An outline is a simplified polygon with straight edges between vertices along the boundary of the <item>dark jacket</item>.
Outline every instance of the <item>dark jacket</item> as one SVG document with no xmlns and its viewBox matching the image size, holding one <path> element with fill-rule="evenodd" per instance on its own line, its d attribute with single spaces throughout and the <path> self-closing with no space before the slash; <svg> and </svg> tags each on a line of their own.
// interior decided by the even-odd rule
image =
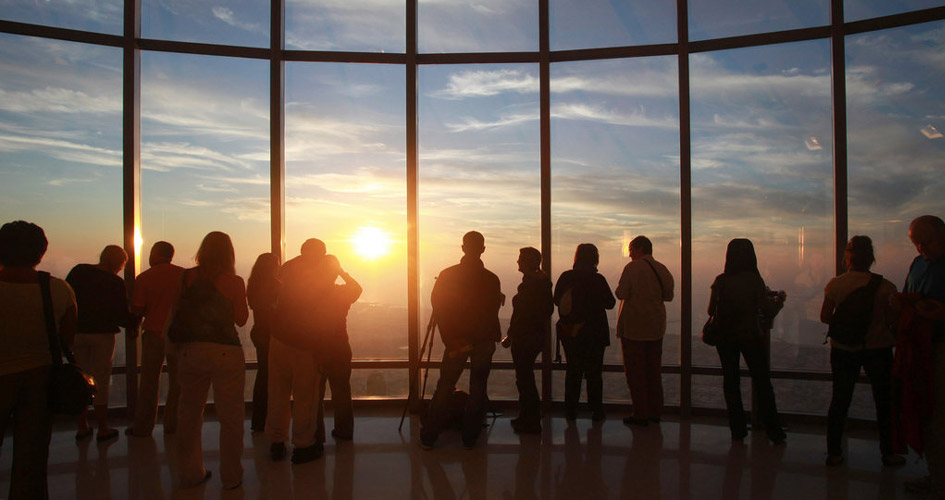
<svg viewBox="0 0 945 500">
<path fill-rule="evenodd" d="M 498 314 L 502 299 L 499 278 L 487 269 L 478 257 L 463 256 L 460 264 L 444 269 L 439 275 L 434 285 L 431 296 L 434 317 L 447 350 L 454 350 L 465 345 L 499 341 L 501 333 Z"/>
<path fill-rule="evenodd" d="M 760 338 L 762 331 L 762 318 L 767 318 L 768 325 L 784 304 L 769 299 L 767 286 L 761 276 L 753 272 L 741 272 L 728 275 L 724 274 L 718 275 L 711 287 L 709 309 L 710 315 L 717 303 L 717 313 L 728 341 L 737 340 L 744 342 Z"/>
<path fill-rule="evenodd" d="M 66 280 L 75 292 L 78 313 L 77 326 L 77 333 L 118 333 L 121 327 L 129 328 L 136 325 L 128 307 L 127 294 L 123 280 L 116 275 L 90 264 L 78 264 L 70 271 Z"/>
<path fill-rule="evenodd" d="M 572 311 L 570 317 L 584 323 L 577 338 L 586 337 L 598 345 L 605 346 L 610 345 L 610 330 L 606 310 L 614 308 L 616 300 L 606 279 L 593 269 L 573 269 L 564 272 L 559 278 L 554 288 L 554 299 L 555 305 L 560 306 L 561 300 L 568 289 L 572 289 Z"/>
<path fill-rule="evenodd" d="M 545 274 L 525 274 L 512 301 L 513 310 L 508 333 L 513 345 L 525 348 L 541 348 L 547 335 L 550 316 L 554 309 L 554 302 L 551 282 Z"/>
</svg>

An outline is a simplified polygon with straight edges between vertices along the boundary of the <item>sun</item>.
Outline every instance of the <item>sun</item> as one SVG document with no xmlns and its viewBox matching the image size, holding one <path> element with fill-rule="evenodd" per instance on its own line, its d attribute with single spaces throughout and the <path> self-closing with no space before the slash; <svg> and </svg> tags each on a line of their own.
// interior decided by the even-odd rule
<svg viewBox="0 0 945 500">
<path fill-rule="evenodd" d="M 391 242 L 390 236 L 384 231 L 375 227 L 366 226 L 358 229 L 350 241 L 356 254 L 367 260 L 373 260 L 385 256 L 390 252 Z"/>
</svg>

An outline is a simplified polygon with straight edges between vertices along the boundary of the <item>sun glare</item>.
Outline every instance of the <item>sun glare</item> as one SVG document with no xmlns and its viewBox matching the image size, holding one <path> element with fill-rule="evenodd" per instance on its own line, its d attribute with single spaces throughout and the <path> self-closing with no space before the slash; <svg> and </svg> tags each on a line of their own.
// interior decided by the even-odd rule
<svg viewBox="0 0 945 500">
<path fill-rule="evenodd" d="M 382 257 L 390 252 L 391 240 L 388 234 L 384 231 L 375 227 L 360 227 L 350 241 L 355 253 L 365 259 L 372 260 Z"/>
</svg>

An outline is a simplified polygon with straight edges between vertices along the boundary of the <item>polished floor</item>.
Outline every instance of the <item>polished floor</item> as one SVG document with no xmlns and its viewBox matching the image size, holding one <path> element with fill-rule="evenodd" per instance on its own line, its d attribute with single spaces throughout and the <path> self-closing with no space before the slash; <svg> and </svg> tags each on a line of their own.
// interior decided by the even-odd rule
<svg viewBox="0 0 945 500">
<path fill-rule="evenodd" d="M 722 419 L 698 418 L 681 422 L 672 416 L 659 425 L 627 428 L 616 414 L 600 424 L 583 417 L 572 423 L 558 416 L 544 420 L 542 435 L 518 436 L 511 431 L 508 414 L 490 420 L 477 448 L 464 450 L 458 433 L 445 432 L 432 451 L 419 448 L 419 421 L 410 416 L 399 434 L 400 408 L 358 409 L 354 442 L 328 441 L 324 458 L 304 465 L 270 461 L 265 436 L 246 430 L 243 460 L 245 475 L 242 488 L 224 492 L 218 478 L 218 424 L 211 417 L 204 426 L 205 465 L 215 474 L 205 485 L 188 489 L 176 488 L 173 473 L 173 436 L 164 436 L 158 424 L 153 438 L 121 438 L 101 445 L 92 439 L 77 443 L 68 421 L 57 424 L 52 440 L 49 467 L 50 498 L 57 499 L 305 499 L 316 498 L 347 499 L 725 499 L 916 499 L 902 489 L 904 480 L 924 474 L 925 464 L 911 454 L 905 467 L 884 470 L 873 433 L 865 429 L 851 432 L 845 445 L 849 451 L 847 464 L 836 468 L 826 468 L 823 430 L 815 426 L 790 428 L 786 445 L 772 446 L 761 433 L 754 433 L 743 443 L 732 443 Z M 0 453 L 0 499 L 8 492 L 10 468 L 10 440 Z"/>
</svg>

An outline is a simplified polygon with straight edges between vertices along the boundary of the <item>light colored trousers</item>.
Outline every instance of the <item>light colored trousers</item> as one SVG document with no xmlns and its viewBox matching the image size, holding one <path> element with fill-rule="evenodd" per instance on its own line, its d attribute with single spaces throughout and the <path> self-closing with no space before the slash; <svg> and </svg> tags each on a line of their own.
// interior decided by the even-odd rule
<svg viewBox="0 0 945 500">
<path fill-rule="evenodd" d="M 75 335 L 73 351 L 77 364 L 89 375 L 95 380 L 96 392 L 93 405 L 107 407 L 109 402 L 111 373 L 113 365 L 113 358 L 116 341 L 116 334 L 108 333 L 104 334 L 94 333 L 80 334 Z"/>
<path fill-rule="evenodd" d="M 275 338 L 271 338 L 269 357 L 268 406 L 265 428 L 266 435 L 271 443 L 285 442 L 289 437 L 290 418 L 292 429 L 291 438 L 293 446 L 297 448 L 312 446 L 315 442 L 319 393 L 319 375 L 313 353 L 290 346 Z"/>
<path fill-rule="evenodd" d="M 243 472 L 241 461 L 245 418 L 244 390 L 245 376 L 245 359 L 242 347 L 211 343 L 198 342 L 178 344 L 178 372 L 181 389 L 176 445 L 179 477 L 182 486 L 196 485 L 202 481 L 206 472 L 203 465 L 201 436 L 204 410 L 211 384 L 214 392 L 214 404 L 220 427 L 220 477 L 224 488 L 232 488 L 241 484 Z"/>
<path fill-rule="evenodd" d="M 160 332 L 144 331 L 141 337 L 141 361 L 139 386 L 133 425 L 134 433 L 139 436 L 145 436 L 150 435 L 154 427 L 158 411 L 160 378 L 163 365 L 166 357 L 168 367 L 169 385 L 163 421 L 164 431 L 167 435 L 176 432 L 177 425 L 180 390 L 177 372 L 178 368 L 178 357 L 176 347 L 164 339 Z"/>
</svg>

